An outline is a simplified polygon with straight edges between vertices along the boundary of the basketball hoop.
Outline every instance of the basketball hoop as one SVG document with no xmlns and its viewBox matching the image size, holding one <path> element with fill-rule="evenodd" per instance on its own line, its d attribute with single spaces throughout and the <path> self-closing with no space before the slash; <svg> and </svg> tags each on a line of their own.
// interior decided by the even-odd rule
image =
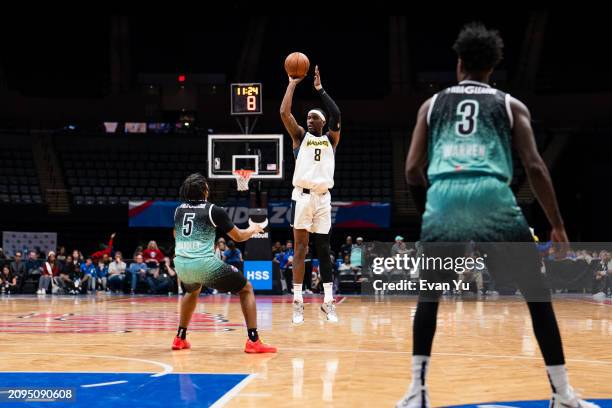
<svg viewBox="0 0 612 408">
<path fill-rule="evenodd" d="M 235 177 L 237 184 L 237 191 L 245 191 L 249 190 L 249 182 L 252 176 L 256 172 L 253 170 L 238 169 L 240 170 L 234 170 L 233 173 Z"/>
</svg>

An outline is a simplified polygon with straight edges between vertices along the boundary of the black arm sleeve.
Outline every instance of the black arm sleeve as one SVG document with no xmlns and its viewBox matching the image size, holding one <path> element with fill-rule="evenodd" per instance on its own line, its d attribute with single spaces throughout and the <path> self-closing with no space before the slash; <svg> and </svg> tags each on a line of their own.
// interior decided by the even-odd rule
<svg viewBox="0 0 612 408">
<path fill-rule="evenodd" d="M 340 131 L 340 117 L 341 113 L 337 105 L 322 87 L 318 92 L 326 109 L 330 116 L 329 121 L 329 129 L 332 131 Z"/>
<path fill-rule="evenodd" d="M 216 228 L 222 233 L 226 234 L 233 229 L 235 225 L 234 225 L 226 211 L 222 208 L 214 205 L 211 210 L 210 217 L 211 215 L 211 220 Z"/>
</svg>

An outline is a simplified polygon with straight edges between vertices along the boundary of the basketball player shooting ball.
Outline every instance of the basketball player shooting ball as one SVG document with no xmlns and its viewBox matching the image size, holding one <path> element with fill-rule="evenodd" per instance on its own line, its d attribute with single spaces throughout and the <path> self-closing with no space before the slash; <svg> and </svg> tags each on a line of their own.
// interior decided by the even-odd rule
<svg viewBox="0 0 612 408">
<path fill-rule="evenodd" d="M 217 229 L 237 242 L 246 241 L 254 235 L 263 232 L 263 227 L 259 224 L 253 223 L 246 229 L 239 229 L 233 224 L 225 210 L 207 201 L 210 190 L 205 177 L 196 172 L 185 179 L 179 191 L 180 199 L 182 203 L 175 211 L 175 269 L 187 292 L 181 300 L 179 329 L 172 345 L 173 350 L 190 349 L 190 343 L 186 340 L 187 328 L 197 304 L 198 297 L 203 286 L 216 289 L 220 292 L 231 292 L 239 295 L 242 310 L 247 327 L 247 338 L 244 352 L 249 353 L 275 353 L 277 349 L 264 343 L 260 340 L 257 330 L 257 316 L 255 296 L 252 286 L 238 269 L 221 261 L 214 253 L 214 245 Z"/>
<path fill-rule="evenodd" d="M 332 269 L 330 254 L 331 198 L 329 190 L 334 186 L 335 150 L 340 140 L 340 109 L 323 88 L 319 71 L 315 66 L 314 85 L 328 114 L 321 109 L 315 108 L 309 111 L 307 117 L 307 131 L 299 125 L 291 112 L 292 99 L 296 86 L 305 77 L 306 71 L 299 77 L 292 77 L 289 71 L 289 82 L 280 109 L 280 114 L 284 125 L 291 137 L 296 161 L 293 178 L 292 207 L 292 224 L 294 232 L 293 289 L 294 294 L 292 322 L 296 325 L 302 324 L 304 320 L 304 309 L 302 291 L 305 267 L 304 261 L 308 250 L 309 237 L 312 233 L 320 265 L 320 270 L 324 291 L 324 301 L 321 308 L 328 322 L 338 322 L 333 294 Z M 323 132 L 327 123 L 329 132 Z"/>
<path fill-rule="evenodd" d="M 453 47 L 458 54 L 457 73 L 458 84 L 440 92 L 425 102 L 419 110 L 406 163 L 406 180 L 423 216 L 420 240 L 425 247 L 440 248 L 439 242 L 451 243 L 447 247 L 472 240 L 487 246 L 487 264 L 492 275 L 506 273 L 512 277 L 526 300 L 536 338 L 545 362 L 552 393 L 549 408 L 596 408 L 595 404 L 579 399 L 569 384 L 561 338 L 550 296 L 540 272 L 540 259 L 527 223 L 509 186 L 512 176 L 512 144 L 515 148 L 525 168 L 529 182 L 552 227 L 551 238 L 565 248 L 568 240 L 548 170 L 537 149 L 531 125 L 530 112 L 524 104 L 509 95 L 489 85 L 491 74 L 502 57 L 503 43 L 498 32 L 473 22 L 462 29 Z M 400 408 L 424 408 L 430 406 L 426 379 L 436 326 L 439 291 L 421 291 L 413 323 L 413 347 L 412 382 L 405 396 L 396 405 Z M 513 246 L 501 248 L 498 243 L 524 243 L 525 250 L 516 253 Z M 424 270 L 426 279 L 438 277 L 435 271 Z M 428 163 L 427 178 L 423 170 Z"/>
</svg>

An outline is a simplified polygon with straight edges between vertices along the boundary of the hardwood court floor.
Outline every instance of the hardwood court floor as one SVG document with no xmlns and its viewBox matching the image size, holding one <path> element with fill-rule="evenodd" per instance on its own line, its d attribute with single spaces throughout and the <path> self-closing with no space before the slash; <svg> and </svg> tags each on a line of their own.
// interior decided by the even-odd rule
<svg viewBox="0 0 612 408">
<path fill-rule="evenodd" d="M 238 299 L 222 295 L 201 297 L 189 334 L 192 350 L 170 351 L 170 344 L 176 330 L 178 314 L 178 297 L 149 297 L 109 296 L 101 293 L 96 296 L 64 297 L 2 296 L 0 303 L 0 384 L 6 372 L 179 373 L 252 373 L 216 403 L 233 407 L 390 407 L 403 395 L 410 381 L 411 323 L 415 308 L 415 299 L 399 298 L 379 300 L 372 298 L 346 297 L 338 306 L 340 322 L 334 325 L 321 320 L 318 296 L 305 306 L 305 323 L 297 328 L 291 325 L 291 297 L 258 297 L 259 332 L 264 340 L 279 347 L 278 355 L 245 355 L 242 350 L 246 336 Z M 441 304 L 429 378 L 433 406 L 549 398 L 550 392 L 539 350 L 532 332 L 530 318 L 523 303 L 512 298 L 493 301 L 467 301 L 446 300 Z M 563 338 L 571 382 L 586 398 L 612 398 L 612 301 L 597 303 L 585 297 L 555 300 L 555 306 Z M 182 389 L 169 391 L 176 397 L 184 394 Z M 111 395 L 115 385 L 102 387 Z M 77 406 L 86 405 L 82 397 Z"/>
</svg>

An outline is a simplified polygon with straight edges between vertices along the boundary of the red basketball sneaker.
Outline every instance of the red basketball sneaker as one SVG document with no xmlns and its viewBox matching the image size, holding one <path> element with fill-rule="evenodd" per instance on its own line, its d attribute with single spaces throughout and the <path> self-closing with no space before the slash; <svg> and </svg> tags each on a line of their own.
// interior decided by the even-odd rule
<svg viewBox="0 0 612 408">
<path fill-rule="evenodd" d="M 172 350 L 177 350 L 188 349 L 191 347 L 190 343 L 186 340 L 181 339 L 179 336 L 176 336 L 173 341 L 172 346 Z"/>
<path fill-rule="evenodd" d="M 245 353 L 277 353 L 277 348 L 263 343 L 260 338 L 255 342 L 253 342 L 248 338 L 245 347 Z"/>
</svg>

